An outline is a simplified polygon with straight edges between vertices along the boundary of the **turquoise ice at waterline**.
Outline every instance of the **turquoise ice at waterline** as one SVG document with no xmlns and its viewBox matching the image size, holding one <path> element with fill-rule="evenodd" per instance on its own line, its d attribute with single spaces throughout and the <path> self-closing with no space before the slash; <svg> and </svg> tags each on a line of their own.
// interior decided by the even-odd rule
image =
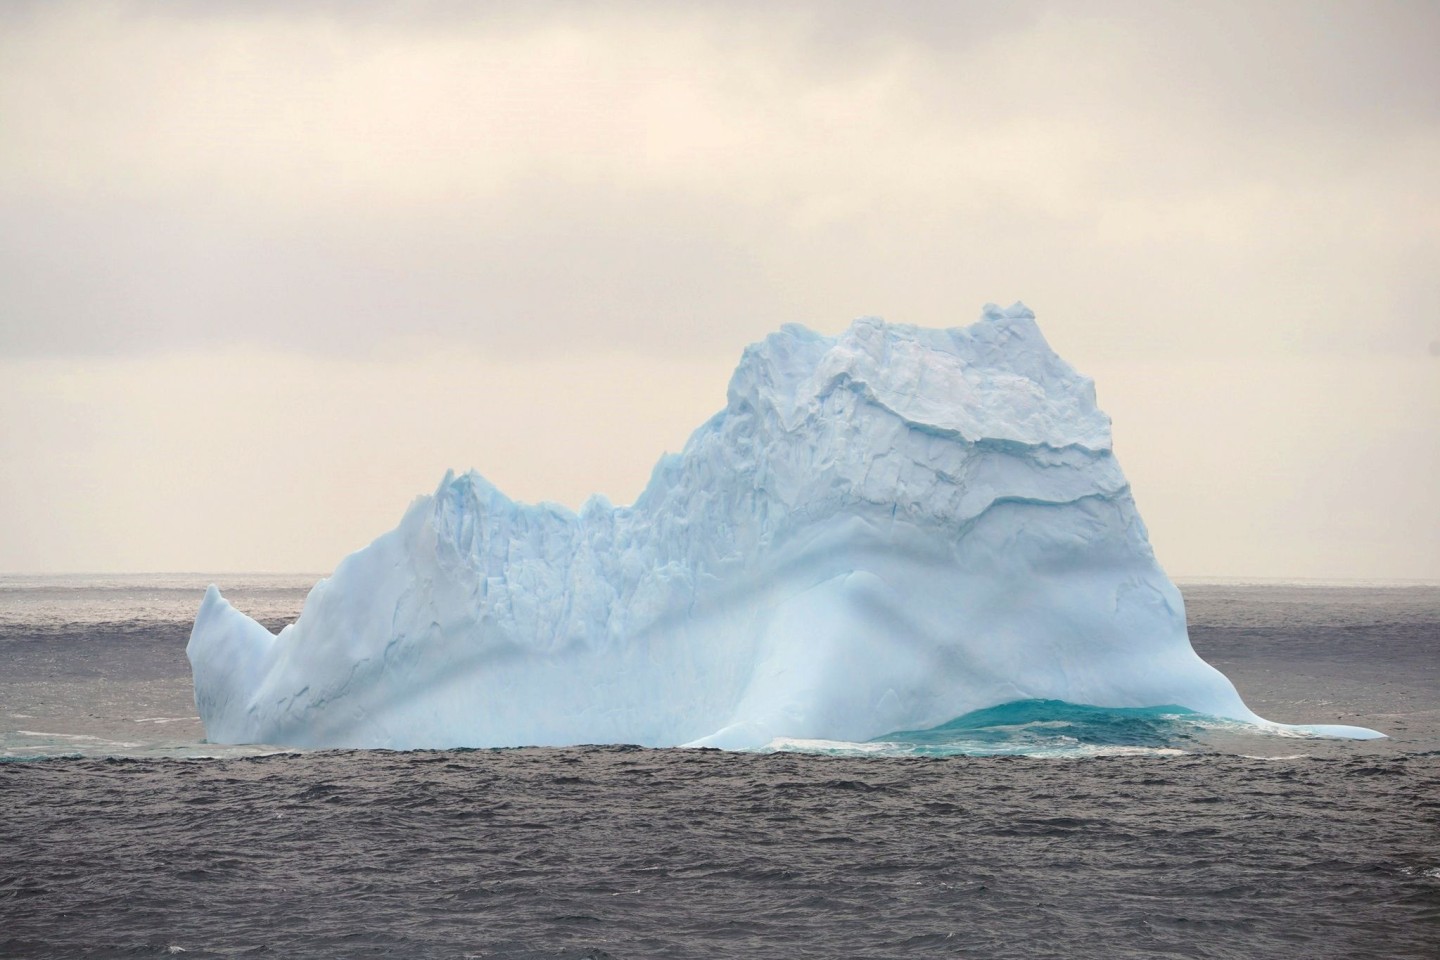
<svg viewBox="0 0 1440 960">
<path fill-rule="evenodd" d="M 1016 701 L 1184 712 L 1262 725 L 1226 677 L 1195 655 L 1188 639 L 1182 597 L 1158 564 L 1111 444 L 1110 420 L 1096 405 L 1094 386 L 1049 349 L 1030 310 L 1019 303 L 1005 310 L 990 304 L 969 328 L 926 329 L 863 318 L 834 338 L 792 324 L 746 349 L 729 385 L 725 408 L 696 431 L 679 454 L 664 455 L 636 503 L 618 508 L 597 495 L 575 513 L 554 504 L 517 504 L 474 472 L 446 476 L 433 495 L 417 498 L 396 528 L 347 558 L 311 591 L 297 620 L 275 635 L 233 608 L 213 585 L 205 596 L 188 646 L 199 713 L 210 741 L 307 746 L 413 748 L 627 743 L 756 749 L 800 742 L 862 744 L 898 731 L 929 731 Z M 1380 736 L 1362 727 L 1316 726 L 1284 729 L 1334 736 Z"/>
</svg>

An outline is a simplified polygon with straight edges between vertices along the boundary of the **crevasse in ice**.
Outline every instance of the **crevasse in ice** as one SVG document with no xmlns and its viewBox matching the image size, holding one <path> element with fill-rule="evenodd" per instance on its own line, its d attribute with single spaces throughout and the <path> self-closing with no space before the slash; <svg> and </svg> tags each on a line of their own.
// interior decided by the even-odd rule
<svg viewBox="0 0 1440 960">
<path fill-rule="evenodd" d="M 1093 384 L 1052 353 L 1027 307 L 988 307 L 972 327 L 934 331 L 863 318 L 834 338 L 791 324 L 746 350 L 730 384 L 725 408 L 694 433 L 681 453 L 663 456 L 638 501 L 622 508 L 594 496 L 577 514 L 554 504 L 517 504 L 475 473 L 446 476 L 433 495 L 416 499 L 396 528 L 350 556 L 312 590 L 297 621 L 275 636 L 208 589 L 188 644 L 198 709 L 210 741 L 392 748 L 616 743 L 760 747 L 777 738 L 862 741 L 893 731 L 927 729 L 977 709 L 1028 698 L 1115 707 L 1177 705 L 1206 714 L 1257 722 L 1230 682 L 1191 650 L 1180 595 L 1158 565 L 1111 445 L 1109 419 L 1097 408 Z"/>
</svg>

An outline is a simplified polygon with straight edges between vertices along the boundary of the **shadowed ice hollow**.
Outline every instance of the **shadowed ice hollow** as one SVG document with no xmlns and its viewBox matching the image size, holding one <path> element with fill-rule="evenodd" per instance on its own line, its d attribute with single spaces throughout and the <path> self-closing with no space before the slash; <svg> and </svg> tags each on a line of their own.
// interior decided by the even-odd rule
<svg viewBox="0 0 1440 960">
<path fill-rule="evenodd" d="M 396 528 L 350 556 L 312 590 L 297 621 L 275 636 L 208 589 L 189 642 L 197 707 L 212 742 L 397 748 L 625 743 L 759 748 L 780 740 L 867 741 L 891 732 L 933 729 L 975 711 L 1026 699 L 1125 708 L 1166 706 L 1259 724 L 1229 680 L 1194 654 L 1180 594 L 1159 567 L 1112 448 L 1109 418 L 1096 407 L 1094 386 L 1051 351 L 1026 307 L 989 307 L 970 327 L 935 331 L 863 318 L 834 338 L 791 324 L 746 349 L 729 385 L 726 407 L 697 430 L 679 454 L 663 456 L 638 501 L 624 508 L 594 496 L 577 514 L 554 504 L 517 504 L 476 473 L 447 474 L 433 495 L 416 499 Z M 1375 735 L 1359 728 L 1313 727 L 1318 734 Z"/>
</svg>

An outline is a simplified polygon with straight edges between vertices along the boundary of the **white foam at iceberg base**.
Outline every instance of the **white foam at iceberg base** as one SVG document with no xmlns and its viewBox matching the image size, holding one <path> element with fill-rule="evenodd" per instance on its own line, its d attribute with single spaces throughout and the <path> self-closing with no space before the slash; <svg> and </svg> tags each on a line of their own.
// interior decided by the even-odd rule
<svg viewBox="0 0 1440 960">
<path fill-rule="evenodd" d="M 834 339 L 791 325 L 746 350 L 732 379 L 725 409 L 695 431 L 681 454 L 664 456 L 635 505 L 619 508 L 596 496 L 576 514 L 553 504 L 516 504 L 475 473 L 446 476 L 434 495 L 417 499 L 395 529 L 349 557 L 312 590 L 297 621 L 275 635 L 231 607 L 213 585 L 205 596 L 188 645 L 198 710 L 212 742 L 396 748 L 610 743 L 758 747 L 778 738 L 864 741 L 892 731 L 930 728 L 977 709 L 1026 698 L 1108 706 L 1172 705 L 1257 723 L 1227 679 L 1192 652 L 1180 595 L 1158 566 L 1111 445 L 1109 420 L 1096 406 L 1093 386 L 1051 351 L 1026 307 L 1007 308 L 991 307 L 968 329 L 929 330 L 862 319 Z M 1331 728 L 1333 735 L 1373 735 L 1358 728 Z"/>
</svg>

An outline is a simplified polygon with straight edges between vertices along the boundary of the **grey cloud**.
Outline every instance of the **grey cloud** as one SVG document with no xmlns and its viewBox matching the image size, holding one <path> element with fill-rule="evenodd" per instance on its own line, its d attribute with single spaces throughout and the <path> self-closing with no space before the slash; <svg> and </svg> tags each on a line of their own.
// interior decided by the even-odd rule
<svg viewBox="0 0 1440 960">
<path fill-rule="evenodd" d="M 712 348 L 735 349 L 734 319 L 748 316 L 759 333 L 787 318 L 755 315 L 755 305 L 771 299 L 764 271 L 747 248 L 716 229 L 717 215 L 685 200 L 661 196 L 603 196 L 556 206 L 557 198 L 531 194 L 514 202 L 489 222 L 464 210 L 399 220 L 356 215 L 258 231 L 207 219 L 204 210 L 144 207 L 72 210 L 10 208 L 0 213 L 0 352 L 9 355 L 104 354 L 256 343 L 314 352 L 365 355 L 406 337 L 467 341 L 506 356 L 557 355 L 635 346 L 657 354 L 696 354 Z"/>
<path fill-rule="evenodd" d="M 382 30 L 394 35 L 456 31 L 512 31 L 559 23 L 581 31 L 616 24 L 690 24 L 713 35 L 750 43 L 767 36 L 800 41 L 810 69 L 827 73 L 863 69 L 903 47 L 961 66 L 968 50 L 982 44 L 1002 44 L 1036 30 L 1074 31 L 1077 47 L 1102 39 L 1105 45 L 1077 52 L 1096 61 L 1135 56 L 1145 73 L 1131 77 L 1136 95 L 1154 94 L 1157 83 L 1177 98 L 1215 101 L 1218 109 L 1266 116 L 1371 122 L 1379 120 L 1435 121 L 1440 115 L 1440 59 L 1433 55 L 1440 38 L 1440 6 L 1407 0 L 1275 0 L 1269 3 L 1223 0 L 1200 4 L 1174 0 L 1096 0 L 1086 3 L 1040 0 L 998 4 L 911 0 L 901 7 L 864 0 L 811 0 L 782 4 L 753 0 L 680 4 L 658 0 L 534 0 L 522 3 L 477 3 L 460 0 L 228 0 L 81 2 L 77 0 L 11 0 L 0 7 L 0 18 L 16 30 L 55 15 L 85 15 L 223 25 L 269 20 L 333 22 L 339 29 Z"/>
<path fill-rule="evenodd" d="M 635 24 L 657 22 L 718 35 L 721 46 L 786 75 L 786 85 L 759 88 L 738 119 L 768 121 L 760 149 L 789 135 L 786 97 L 833 96 L 835 136 L 785 141 L 808 154 L 782 172 L 759 162 L 739 174 L 764 180 L 735 189 L 728 166 L 678 185 L 607 169 L 536 173 L 493 196 L 405 200 L 356 193 L 340 205 L 284 178 L 334 160 L 338 148 L 366 148 L 345 128 L 321 145 L 300 139 L 281 145 L 315 162 L 287 167 L 288 155 L 256 153 L 280 188 L 262 181 L 246 214 L 245 171 L 225 166 L 228 152 L 247 148 L 248 124 L 295 106 L 281 96 L 204 133 L 222 144 L 172 162 L 193 178 L 181 188 L 144 179 L 187 144 L 186 113 L 134 148 L 119 129 L 77 138 L 97 155 L 66 158 L 92 178 L 74 189 L 0 180 L 0 351 L 7 355 L 108 354 L 253 342 L 303 351 L 373 353 L 406 336 L 466 340 L 508 355 L 627 349 L 670 355 L 730 349 L 787 319 L 834 325 L 863 312 L 923 323 L 965 322 L 981 299 L 1030 299 L 1063 338 L 1068 315 L 1087 342 L 1120 352 L 1245 350 L 1411 350 L 1430 337 L 1436 231 L 1417 226 L 1440 200 L 1423 164 L 1387 166 L 1387 157 L 1440 139 L 1437 7 L 1420 4 L 907 3 L 717 4 L 226 3 L 3 4 L 11 45 L 53 18 L 110 9 L 125 17 L 232 28 L 260 18 L 306 18 L 383 34 L 520 31 L 558 22 L 623 44 Z M 999 184 L 942 151 L 1015 150 L 1010 131 L 1073 124 L 1077 143 L 1043 139 L 1035 149 L 1083 154 L 1093 133 L 1101 160 L 1065 168 L 1058 198 L 1011 196 L 1054 172 L 1021 170 Z M 151 91 L 114 72 L 67 79 L 66 96 L 98 86 L 111 98 L 73 124 L 148 120 Z M 898 62 L 907 86 L 871 103 L 844 101 L 855 78 L 886 82 Z M 877 119 L 907 108 L 923 120 L 889 140 L 848 137 L 846 126 L 889 132 Z M 225 78 L 174 77 L 175 85 L 206 78 L 220 98 L 242 99 L 255 91 Z M 816 220 L 796 211 L 837 199 L 854 207 Z M 912 164 L 932 179 L 918 187 L 886 184 Z M 697 149 L 676 162 L 705 174 L 712 159 Z M 32 146 L 0 130 L 4 151 L 18 157 Z M 365 102 L 369 90 L 345 90 L 345 101 Z M 1029 58 L 1005 73 L 1008 50 Z M 725 81 L 744 87 L 744 62 Z M 734 66 L 722 56 L 698 72 Z M 645 78 L 658 91 L 677 78 Z"/>
<path fill-rule="evenodd" d="M 1431 125 L 1440 120 L 1440 59 L 1433 54 L 1440 39 L 1440 6 L 1405 2 L 1373 3 L 1333 2 L 1174 4 L 1133 6 L 1128 22 L 1145 37 L 1157 79 L 1176 96 L 1210 100 L 1219 111 L 1284 123 L 1342 124 L 1368 129 L 1376 126 Z"/>
<path fill-rule="evenodd" d="M 20 206 L 0 208 L 0 353 L 7 355 L 92 355 L 254 344 L 325 355 L 370 356 L 410 337 L 478 345 L 496 357 L 565 356 L 619 349 L 659 356 L 725 355 L 788 320 L 831 329 L 864 312 L 931 325 L 969 322 L 981 301 L 1025 299 L 1039 309 L 1061 352 L 1100 351 L 1112 356 L 1159 353 L 1410 351 L 1427 340 L 1436 292 L 1424 255 L 1336 270 L 1362 253 L 1320 244 L 1273 251 L 1260 263 L 1191 235 L 1101 242 L 1088 219 L 1041 218 L 1000 204 L 969 215 L 893 223 L 857 215 L 818 231 L 798 226 L 779 210 L 718 206 L 682 192 L 578 188 L 537 181 L 498 204 L 384 214 L 360 209 L 318 220 L 236 222 L 200 206 Z"/>
</svg>

